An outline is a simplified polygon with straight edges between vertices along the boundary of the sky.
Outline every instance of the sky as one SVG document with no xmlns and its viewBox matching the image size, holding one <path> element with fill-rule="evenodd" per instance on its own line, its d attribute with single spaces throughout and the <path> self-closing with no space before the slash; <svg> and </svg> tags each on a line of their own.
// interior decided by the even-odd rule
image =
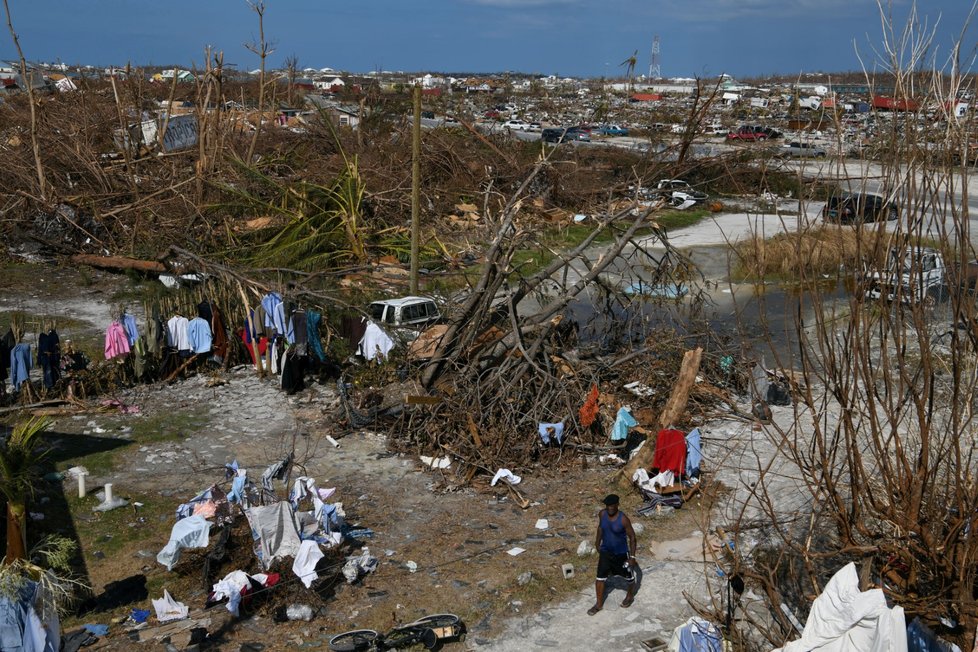
<svg viewBox="0 0 978 652">
<path fill-rule="evenodd" d="M 738 77 L 879 69 L 884 30 L 876 0 L 346 0 L 265 0 L 265 35 L 275 46 L 267 65 L 280 68 L 287 56 L 297 56 L 300 68 L 331 68 L 344 71 L 517 72 L 558 76 L 622 77 L 627 72 L 623 62 L 637 52 L 636 75 L 648 73 L 653 37 L 659 35 L 662 77 L 716 76 L 723 73 Z M 245 47 L 258 36 L 257 16 L 245 0 L 9 0 L 12 21 L 28 60 L 87 65 L 203 65 L 204 47 L 210 45 L 225 53 L 225 61 L 247 71 L 258 67 L 259 58 Z M 934 36 L 929 58 L 943 69 L 955 43 L 960 40 L 962 67 L 973 69 L 978 25 L 964 29 L 974 0 L 918 0 L 917 17 Z M 893 0 L 888 7 L 898 32 L 903 30 L 912 7 L 909 0 Z M 0 32 L 0 59 L 17 56 L 7 29 Z"/>
</svg>

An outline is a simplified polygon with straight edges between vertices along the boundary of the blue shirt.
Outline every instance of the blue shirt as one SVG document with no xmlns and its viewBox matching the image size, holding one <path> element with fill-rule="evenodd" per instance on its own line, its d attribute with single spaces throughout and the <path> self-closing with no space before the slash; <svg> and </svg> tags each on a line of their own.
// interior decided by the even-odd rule
<svg viewBox="0 0 978 652">
<path fill-rule="evenodd" d="M 210 327 L 207 321 L 197 316 L 188 323 L 187 334 L 190 341 L 191 350 L 195 353 L 206 353 L 210 351 L 212 346 L 212 335 Z"/>
<path fill-rule="evenodd" d="M 21 384 L 29 379 L 29 375 L 32 365 L 30 349 L 30 344 L 22 343 L 15 346 L 11 351 L 10 355 L 11 381 L 16 391 L 19 390 Z"/>
<path fill-rule="evenodd" d="M 609 553 L 616 555 L 627 555 L 628 551 L 626 531 L 623 521 L 623 514 L 619 511 L 614 518 L 609 518 L 606 510 L 602 510 L 600 514 L 600 525 L 602 532 L 602 536 L 600 550 Z"/>
<path fill-rule="evenodd" d="M 123 316 L 123 325 L 129 345 L 133 346 L 139 337 L 139 334 L 135 317 L 127 313 Z"/>
</svg>

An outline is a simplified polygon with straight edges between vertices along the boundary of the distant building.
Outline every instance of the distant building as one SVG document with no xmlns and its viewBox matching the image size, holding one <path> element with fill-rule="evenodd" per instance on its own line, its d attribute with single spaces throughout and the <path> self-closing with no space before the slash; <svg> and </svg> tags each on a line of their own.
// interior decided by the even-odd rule
<svg viewBox="0 0 978 652">
<path fill-rule="evenodd" d="M 176 76 L 176 80 L 181 83 L 190 83 L 195 81 L 196 79 L 192 72 L 187 70 L 175 69 L 166 69 L 152 76 L 153 81 L 171 82 Z"/>
</svg>

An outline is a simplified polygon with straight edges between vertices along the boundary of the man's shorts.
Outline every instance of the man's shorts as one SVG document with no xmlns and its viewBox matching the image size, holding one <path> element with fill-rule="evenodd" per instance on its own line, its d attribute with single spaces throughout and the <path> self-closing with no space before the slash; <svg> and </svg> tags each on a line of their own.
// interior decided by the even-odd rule
<svg viewBox="0 0 978 652">
<path fill-rule="evenodd" d="M 628 561 L 628 555 L 624 554 L 618 555 L 603 551 L 600 551 L 596 580 L 599 581 L 605 581 L 610 575 L 614 575 L 622 577 L 629 583 L 634 582 L 634 576 Z"/>
</svg>

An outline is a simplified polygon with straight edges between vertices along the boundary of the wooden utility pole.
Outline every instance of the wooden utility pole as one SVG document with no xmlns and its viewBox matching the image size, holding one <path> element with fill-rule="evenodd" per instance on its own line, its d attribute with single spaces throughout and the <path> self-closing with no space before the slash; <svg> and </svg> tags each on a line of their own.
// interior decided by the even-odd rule
<svg viewBox="0 0 978 652">
<path fill-rule="evenodd" d="M 410 279 L 410 294 L 418 294 L 420 210 L 420 175 L 421 139 L 421 88 L 419 84 L 415 84 L 413 91 L 413 135 L 412 158 L 412 204 Z"/>
</svg>

